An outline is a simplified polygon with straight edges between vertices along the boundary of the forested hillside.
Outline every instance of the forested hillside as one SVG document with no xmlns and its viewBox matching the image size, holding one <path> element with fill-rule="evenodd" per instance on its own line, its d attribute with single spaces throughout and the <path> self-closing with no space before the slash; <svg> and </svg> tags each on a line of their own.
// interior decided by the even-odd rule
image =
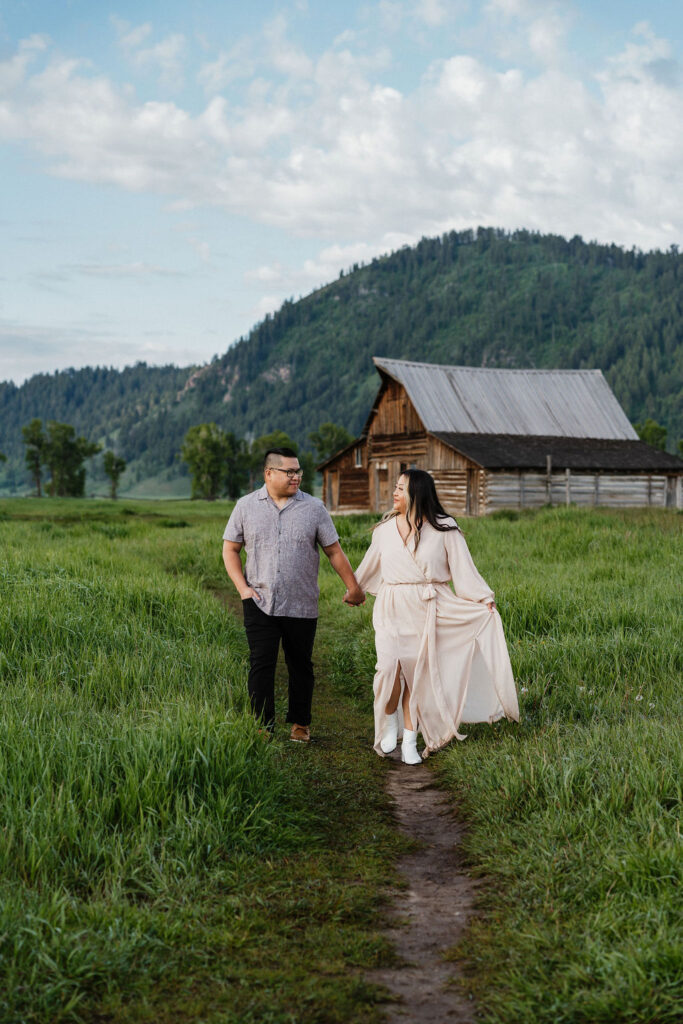
<svg viewBox="0 0 683 1024">
<path fill-rule="evenodd" d="M 8 456 L 7 463 L 0 467 L 0 484 L 5 490 L 22 489 L 29 483 L 25 468 L 21 428 L 34 417 L 71 423 L 78 433 L 122 453 L 128 460 L 139 458 L 143 453 L 132 450 L 126 440 L 134 427 L 140 423 L 164 418 L 169 410 L 177 404 L 177 396 L 186 383 L 190 370 L 173 366 L 151 367 L 142 362 L 121 371 L 100 367 L 36 375 L 18 387 L 10 382 L 0 382 L 0 450 Z M 147 463 L 151 475 L 162 465 L 171 465 L 178 447 L 175 435 L 157 437 L 155 453 Z M 98 466 L 93 464 L 89 468 L 97 474 Z"/>
<path fill-rule="evenodd" d="M 240 436 L 255 436 L 279 427 L 308 448 L 308 433 L 330 419 L 358 433 L 371 406 L 379 382 L 371 360 L 372 355 L 477 366 L 601 368 L 632 422 L 650 417 L 667 426 L 670 451 L 683 434 L 683 257 L 677 251 L 646 253 L 534 233 L 483 229 L 450 233 L 360 265 L 300 301 L 289 301 L 221 355 L 200 369 L 148 368 L 142 364 L 122 372 L 90 369 L 33 378 L 21 387 L 0 385 L 0 449 L 9 456 L 4 475 L 11 486 L 24 482 L 19 428 L 33 416 L 64 419 L 95 440 L 106 437 L 132 465 L 129 482 L 166 470 L 179 473 L 176 455 L 188 426 L 211 420 Z"/>
</svg>

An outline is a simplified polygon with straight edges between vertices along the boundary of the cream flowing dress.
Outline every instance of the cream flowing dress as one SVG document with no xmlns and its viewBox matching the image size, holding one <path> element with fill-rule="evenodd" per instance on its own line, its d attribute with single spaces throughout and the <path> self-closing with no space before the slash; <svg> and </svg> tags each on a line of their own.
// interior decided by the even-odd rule
<svg viewBox="0 0 683 1024">
<path fill-rule="evenodd" d="M 452 519 L 443 519 L 444 524 L 457 527 L 442 533 L 424 522 L 416 550 L 414 536 L 404 543 L 394 517 L 375 529 L 370 546 L 355 574 L 361 589 L 377 596 L 373 611 L 377 659 L 374 683 L 375 751 L 384 757 L 379 744 L 387 724 L 385 708 L 391 696 L 397 673 L 410 690 L 410 713 L 425 742 L 424 757 L 455 738 L 465 739 L 459 731 L 460 723 L 493 722 L 503 717 L 519 721 L 518 701 L 500 615 L 486 606 L 495 596 L 474 565 L 463 534 Z M 448 584 L 452 579 L 455 594 Z"/>
</svg>

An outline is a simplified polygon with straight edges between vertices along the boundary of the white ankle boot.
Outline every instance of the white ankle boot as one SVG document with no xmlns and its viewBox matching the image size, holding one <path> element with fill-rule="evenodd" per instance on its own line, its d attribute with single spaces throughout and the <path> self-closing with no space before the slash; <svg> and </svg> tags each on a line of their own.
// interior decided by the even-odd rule
<svg viewBox="0 0 683 1024">
<path fill-rule="evenodd" d="M 411 731 L 404 728 L 401 754 L 401 758 L 404 763 L 411 765 L 416 765 L 422 763 L 422 757 L 418 752 L 416 747 L 417 731 Z"/>
<path fill-rule="evenodd" d="M 386 716 L 385 728 L 380 742 L 380 746 L 383 753 L 390 753 L 396 748 L 398 736 L 398 710 L 393 713 Z"/>
</svg>

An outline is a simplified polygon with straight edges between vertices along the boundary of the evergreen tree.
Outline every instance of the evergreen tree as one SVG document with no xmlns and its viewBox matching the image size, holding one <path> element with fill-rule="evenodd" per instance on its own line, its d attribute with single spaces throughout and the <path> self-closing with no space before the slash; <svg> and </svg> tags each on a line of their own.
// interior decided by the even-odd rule
<svg viewBox="0 0 683 1024">
<path fill-rule="evenodd" d="M 315 478 L 316 474 L 315 470 L 316 460 L 311 452 L 305 451 L 299 454 L 299 459 L 303 472 L 300 486 L 302 490 L 308 493 L 312 493 L 314 486 Z"/>
<path fill-rule="evenodd" d="M 229 498 L 236 499 L 242 494 L 247 484 L 249 458 L 248 445 L 243 439 L 239 439 L 231 432 L 226 432 L 230 447 L 230 454 L 227 461 L 225 484 L 225 493 Z"/>
<path fill-rule="evenodd" d="M 45 457 L 47 439 L 43 430 L 42 420 L 38 418 L 33 418 L 30 423 L 22 428 L 22 435 L 26 448 L 25 459 L 26 465 L 30 472 L 36 488 L 36 495 L 39 499 L 42 495 L 42 467 Z"/>
<path fill-rule="evenodd" d="M 110 496 L 114 501 L 117 497 L 117 492 L 120 475 L 125 471 L 127 463 L 121 456 L 117 456 L 113 451 L 108 450 L 104 453 L 103 460 L 103 466 L 105 474 L 110 478 Z"/>
<path fill-rule="evenodd" d="M 315 447 L 318 463 L 323 462 L 337 452 L 353 442 L 354 438 L 344 427 L 330 422 L 321 424 L 318 430 L 310 433 L 309 439 Z"/>
</svg>

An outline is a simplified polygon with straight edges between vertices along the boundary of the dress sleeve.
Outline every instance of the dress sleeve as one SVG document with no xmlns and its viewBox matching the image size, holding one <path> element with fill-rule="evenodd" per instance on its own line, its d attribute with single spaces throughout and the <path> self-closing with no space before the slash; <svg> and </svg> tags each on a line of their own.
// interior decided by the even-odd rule
<svg viewBox="0 0 683 1024">
<path fill-rule="evenodd" d="M 455 592 L 458 597 L 479 602 L 486 602 L 495 600 L 494 593 L 479 573 L 473 561 L 464 537 L 459 529 L 454 529 L 443 534 L 451 577 L 453 581 Z"/>
<path fill-rule="evenodd" d="M 371 543 L 355 573 L 356 578 L 363 591 L 376 595 L 382 581 L 381 566 L 381 550 L 376 529 L 372 535 Z"/>
</svg>

